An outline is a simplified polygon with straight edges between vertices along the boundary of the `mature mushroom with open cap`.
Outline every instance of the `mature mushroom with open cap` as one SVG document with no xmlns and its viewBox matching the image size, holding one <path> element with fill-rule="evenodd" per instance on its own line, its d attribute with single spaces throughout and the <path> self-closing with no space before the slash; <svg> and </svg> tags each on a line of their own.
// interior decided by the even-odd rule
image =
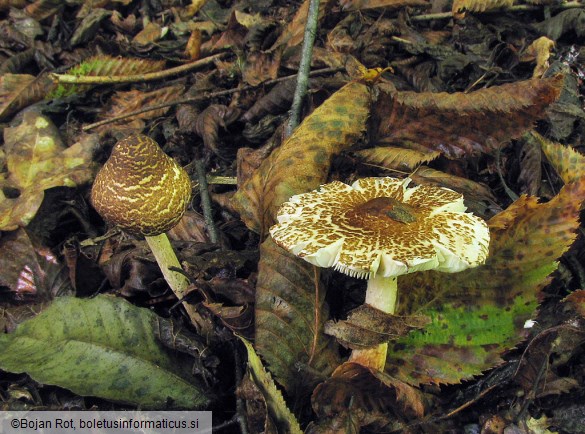
<svg viewBox="0 0 585 434">
<path fill-rule="evenodd" d="M 181 300 L 189 284 L 187 277 L 171 268 L 182 268 L 165 233 L 178 223 L 190 202 L 191 192 L 191 185 L 188 173 L 171 158 L 165 154 L 155 141 L 144 135 L 134 134 L 120 141 L 115 145 L 109 158 L 96 176 L 91 193 L 91 203 L 101 216 L 107 221 L 132 234 L 144 236 L 152 251 L 168 284 Z"/>
<path fill-rule="evenodd" d="M 466 211 L 462 195 L 449 189 L 428 185 L 408 187 L 412 179 L 384 178 L 362 178 L 350 186 L 338 181 L 324 185 L 318 190 L 293 196 L 279 208 L 277 217 L 278 223 L 270 229 L 270 234 L 277 244 L 314 265 L 321 267 L 332 267 L 350 276 L 368 279 L 366 303 L 386 313 L 395 313 L 397 296 L 397 276 L 423 270 L 435 270 L 445 272 L 457 272 L 482 264 L 487 257 L 489 244 L 489 230 L 484 220 Z M 381 371 L 384 367 L 388 343 L 370 349 L 354 350 L 351 360 Z"/>
</svg>

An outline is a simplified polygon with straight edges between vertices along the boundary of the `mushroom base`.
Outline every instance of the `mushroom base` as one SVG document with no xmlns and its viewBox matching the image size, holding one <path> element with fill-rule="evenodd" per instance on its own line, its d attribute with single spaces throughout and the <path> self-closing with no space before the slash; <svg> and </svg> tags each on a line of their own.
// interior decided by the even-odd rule
<svg viewBox="0 0 585 434">
<path fill-rule="evenodd" d="M 389 314 L 393 314 L 396 308 L 397 294 L 397 277 L 373 277 L 368 280 L 365 302 L 375 308 Z M 384 370 L 386 360 L 388 344 L 384 343 L 375 347 L 359 350 L 352 351 L 349 361 L 361 364 L 363 366 L 380 371 Z"/>
</svg>

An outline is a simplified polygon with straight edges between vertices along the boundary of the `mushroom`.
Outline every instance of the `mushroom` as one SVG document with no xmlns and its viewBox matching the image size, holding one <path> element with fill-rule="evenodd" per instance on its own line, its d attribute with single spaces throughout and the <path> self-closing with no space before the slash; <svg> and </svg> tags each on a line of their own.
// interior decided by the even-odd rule
<svg viewBox="0 0 585 434">
<path fill-rule="evenodd" d="M 270 233 L 276 244 L 314 265 L 321 267 L 332 267 L 352 277 L 368 279 L 365 303 L 388 314 L 395 313 L 397 300 L 397 277 L 404 274 L 431 269 L 444 272 L 457 272 L 482 264 L 487 257 L 489 244 L 489 230 L 484 220 L 465 211 L 462 195 L 450 189 L 427 185 L 408 188 L 411 178 L 401 179 L 385 177 L 360 179 L 350 186 L 338 181 L 324 185 L 318 190 L 293 196 L 279 208 L 277 215 L 278 224 L 271 227 Z M 373 348 L 354 350 L 350 359 L 373 369 L 384 370 L 388 343 Z"/>
<path fill-rule="evenodd" d="M 131 234 L 144 236 L 168 284 L 180 300 L 184 297 L 189 281 L 183 274 L 170 268 L 182 268 L 165 233 L 177 224 L 183 215 L 190 201 L 191 193 L 191 184 L 188 174 L 173 159 L 166 155 L 155 141 L 144 135 L 134 134 L 120 141 L 115 145 L 109 158 L 96 176 L 91 193 L 91 202 L 93 206 L 104 219 Z"/>
</svg>

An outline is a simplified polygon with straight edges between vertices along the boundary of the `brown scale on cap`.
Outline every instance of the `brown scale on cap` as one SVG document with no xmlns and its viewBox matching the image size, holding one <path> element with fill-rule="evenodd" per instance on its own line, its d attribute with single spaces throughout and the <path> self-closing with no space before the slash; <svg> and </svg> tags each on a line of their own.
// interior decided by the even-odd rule
<svg viewBox="0 0 585 434">
<path fill-rule="evenodd" d="M 105 220 L 134 235 L 155 236 L 167 231 L 176 225 L 183 215 L 190 201 L 191 191 L 190 179 L 185 171 L 171 158 L 165 154 L 155 141 L 145 135 L 132 135 L 116 143 L 109 158 L 96 176 L 91 193 L 91 202 L 94 207 Z"/>
</svg>

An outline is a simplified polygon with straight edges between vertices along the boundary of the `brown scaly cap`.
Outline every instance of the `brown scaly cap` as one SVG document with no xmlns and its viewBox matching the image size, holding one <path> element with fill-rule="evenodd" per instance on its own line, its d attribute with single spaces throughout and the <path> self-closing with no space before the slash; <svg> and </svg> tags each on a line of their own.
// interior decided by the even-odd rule
<svg viewBox="0 0 585 434">
<path fill-rule="evenodd" d="M 91 193 L 91 203 L 104 219 L 135 235 L 154 236 L 167 231 L 176 225 L 183 215 L 190 201 L 191 191 L 190 179 L 185 171 L 171 158 L 165 154 L 155 141 L 146 136 L 136 134 L 119 141 L 113 149 L 110 157 L 96 176 Z"/>
</svg>

